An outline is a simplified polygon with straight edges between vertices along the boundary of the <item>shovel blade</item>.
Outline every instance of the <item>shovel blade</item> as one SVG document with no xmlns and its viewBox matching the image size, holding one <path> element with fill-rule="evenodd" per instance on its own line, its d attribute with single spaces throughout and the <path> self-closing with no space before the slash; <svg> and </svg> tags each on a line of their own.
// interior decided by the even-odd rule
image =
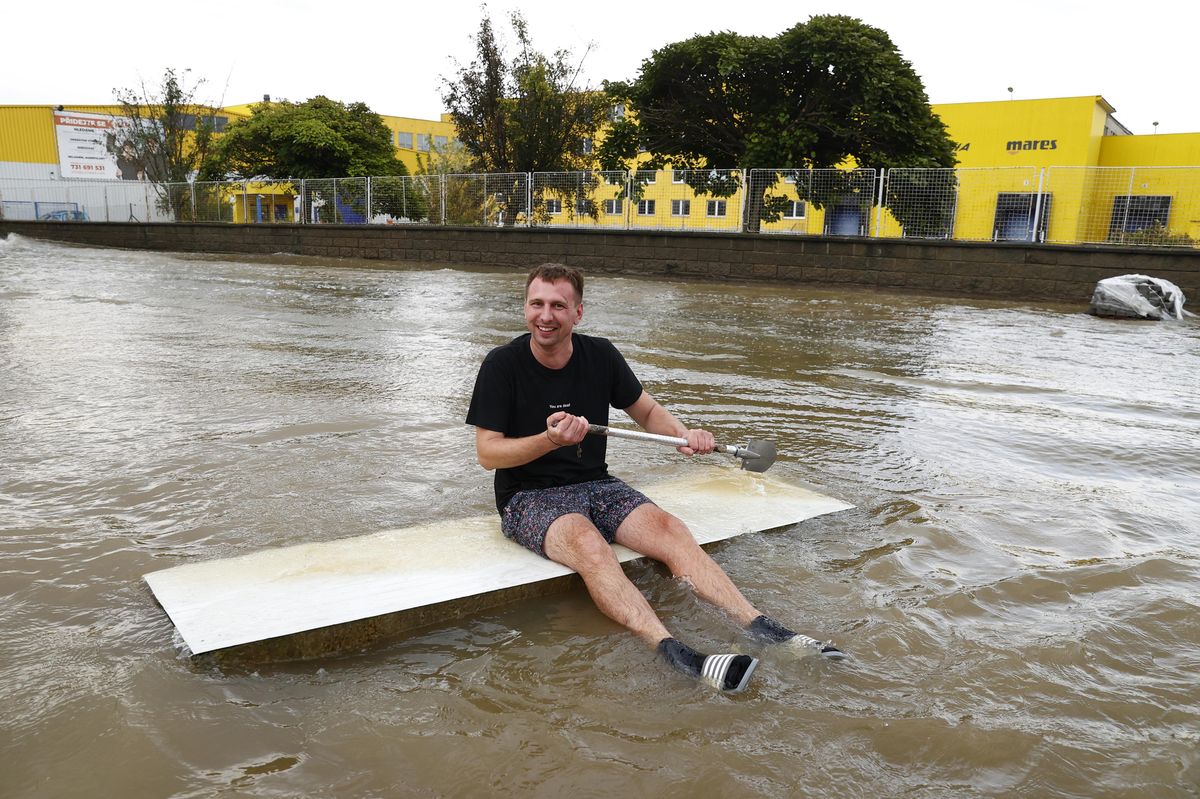
<svg viewBox="0 0 1200 799">
<path fill-rule="evenodd" d="M 750 440 L 746 446 L 747 454 L 742 459 L 742 468 L 748 471 L 761 473 L 766 471 L 775 462 L 777 454 L 775 445 L 771 441 L 761 440 Z"/>
</svg>

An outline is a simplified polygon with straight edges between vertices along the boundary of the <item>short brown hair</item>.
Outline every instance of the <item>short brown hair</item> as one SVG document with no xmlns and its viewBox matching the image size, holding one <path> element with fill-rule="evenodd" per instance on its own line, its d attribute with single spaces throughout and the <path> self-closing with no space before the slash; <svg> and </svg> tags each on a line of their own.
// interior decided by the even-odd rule
<svg viewBox="0 0 1200 799">
<path fill-rule="evenodd" d="M 577 301 L 582 303 L 584 288 L 584 274 L 579 268 L 557 263 L 544 263 L 532 268 L 528 275 L 526 283 L 526 291 L 534 279 L 540 279 L 546 282 L 554 282 L 560 280 L 566 280 L 570 282 L 574 289 Z"/>
</svg>

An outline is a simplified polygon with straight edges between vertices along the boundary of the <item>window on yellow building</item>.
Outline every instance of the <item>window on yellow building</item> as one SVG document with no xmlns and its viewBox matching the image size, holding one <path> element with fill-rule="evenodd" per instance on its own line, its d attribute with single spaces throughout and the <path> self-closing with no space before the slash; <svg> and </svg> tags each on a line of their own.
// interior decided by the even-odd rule
<svg viewBox="0 0 1200 799">
<path fill-rule="evenodd" d="M 548 199 L 546 202 L 546 211 L 550 214 L 560 214 L 562 211 L 562 204 L 560 199 Z"/>
<path fill-rule="evenodd" d="M 866 211 L 858 202 L 851 200 L 846 200 L 831 206 L 827 206 L 825 210 L 825 224 L 824 231 L 825 235 L 844 236 L 861 236 L 866 234 Z"/>
<path fill-rule="evenodd" d="M 655 207 L 656 201 L 652 199 L 638 201 L 638 215 L 655 215 Z"/>
<path fill-rule="evenodd" d="M 593 151 L 593 140 L 590 138 L 583 138 L 580 142 L 580 150 L 581 154 L 591 154 Z"/>
<path fill-rule="evenodd" d="M 783 217 L 789 219 L 801 219 L 805 217 L 805 202 L 798 200 L 791 200 L 784 209 Z"/>
<path fill-rule="evenodd" d="M 413 149 L 413 134 L 410 132 L 397 132 L 397 146 L 402 149 Z"/>
<path fill-rule="evenodd" d="M 706 204 L 706 214 L 710 217 L 725 217 L 727 212 L 727 201 L 723 200 L 708 200 Z"/>
<path fill-rule="evenodd" d="M 428 152 L 431 148 L 431 136 L 428 134 L 416 134 L 416 149 L 419 151 Z"/>
<path fill-rule="evenodd" d="M 997 204 L 993 230 L 993 239 L 1001 241 L 1044 241 L 1046 236 L 1052 196 L 1042 193 L 1040 206 L 1037 193 L 1027 192 L 1000 192 L 997 196 Z M 1034 225 L 1036 216 L 1037 222 L 1036 231 Z"/>
<path fill-rule="evenodd" d="M 1121 233 L 1131 233 L 1154 227 L 1167 228 L 1170 212 L 1171 196 L 1142 195 L 1138 196 L 1125 195 L 1114 197 L 1114 201 L 1109 232 L 1110 238 L 1119 238 Z"/>
<path fill-rule="evenodd" d="M 604 201 L 604 213 L 610 215 L 618 215 L 622 213 L 623 200 L 619 198 L 614 199 L 609 199 Z"/>
<path fill-rule="evenodd" d="M 690 200 L 682 199 L 672 200 L 672 207 L 671 212 L 673 216 L 686 216 L 690 214 Z"/>
</svg>

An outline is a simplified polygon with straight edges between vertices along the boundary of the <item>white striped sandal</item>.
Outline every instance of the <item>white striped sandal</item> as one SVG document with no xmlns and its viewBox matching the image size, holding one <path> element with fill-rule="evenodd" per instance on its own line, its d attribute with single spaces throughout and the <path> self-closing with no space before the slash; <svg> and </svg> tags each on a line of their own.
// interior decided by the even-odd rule
<svg viewBox="0 0 1200 799">
<path fill-rule="evenodd" d="M 673 638 L 666 638 L 659 642 L 658 652 L 675 668 L 729 693 L 736 693 L 745 689 L 759 661 L 755 658 L 741 654 L 726 654 L 704 655 Z"/>
</svg>

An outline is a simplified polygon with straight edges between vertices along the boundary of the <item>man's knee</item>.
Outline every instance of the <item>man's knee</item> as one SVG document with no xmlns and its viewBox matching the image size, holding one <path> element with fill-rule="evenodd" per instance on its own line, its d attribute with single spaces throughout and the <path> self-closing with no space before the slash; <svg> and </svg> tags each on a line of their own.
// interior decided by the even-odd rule
<svg viewBox="0 0 1200 799">
<path fill-rule="evenodd" d="M 692 533 L 683 521 L 655 505 L 649 503 L 638 507 L 627 519 L 628 524 L 618 529 L 617 541 L 642 554 L 664 561 L 687 554 L 699 548 Z"/>
<path fill-rule="evenodd" d="M 578 514 L 570 514 L 557 519 L 550 527 L 545 538 L 545 553 L 550 559 L 563 564 L 581 573 L 605 567 L 616 561 L 615 555 L 607 541 L 589 520 Z"/>
<path fill-rule="evenodd" d="M 654 505 L 648 505 L 649 512 L 646 517 L 646 521 L 650 526 L 659 531 L 659 534 L 682 542 L 694 544 L 695 540 L 686 524 L 682 520 Z"/>
</svg>

